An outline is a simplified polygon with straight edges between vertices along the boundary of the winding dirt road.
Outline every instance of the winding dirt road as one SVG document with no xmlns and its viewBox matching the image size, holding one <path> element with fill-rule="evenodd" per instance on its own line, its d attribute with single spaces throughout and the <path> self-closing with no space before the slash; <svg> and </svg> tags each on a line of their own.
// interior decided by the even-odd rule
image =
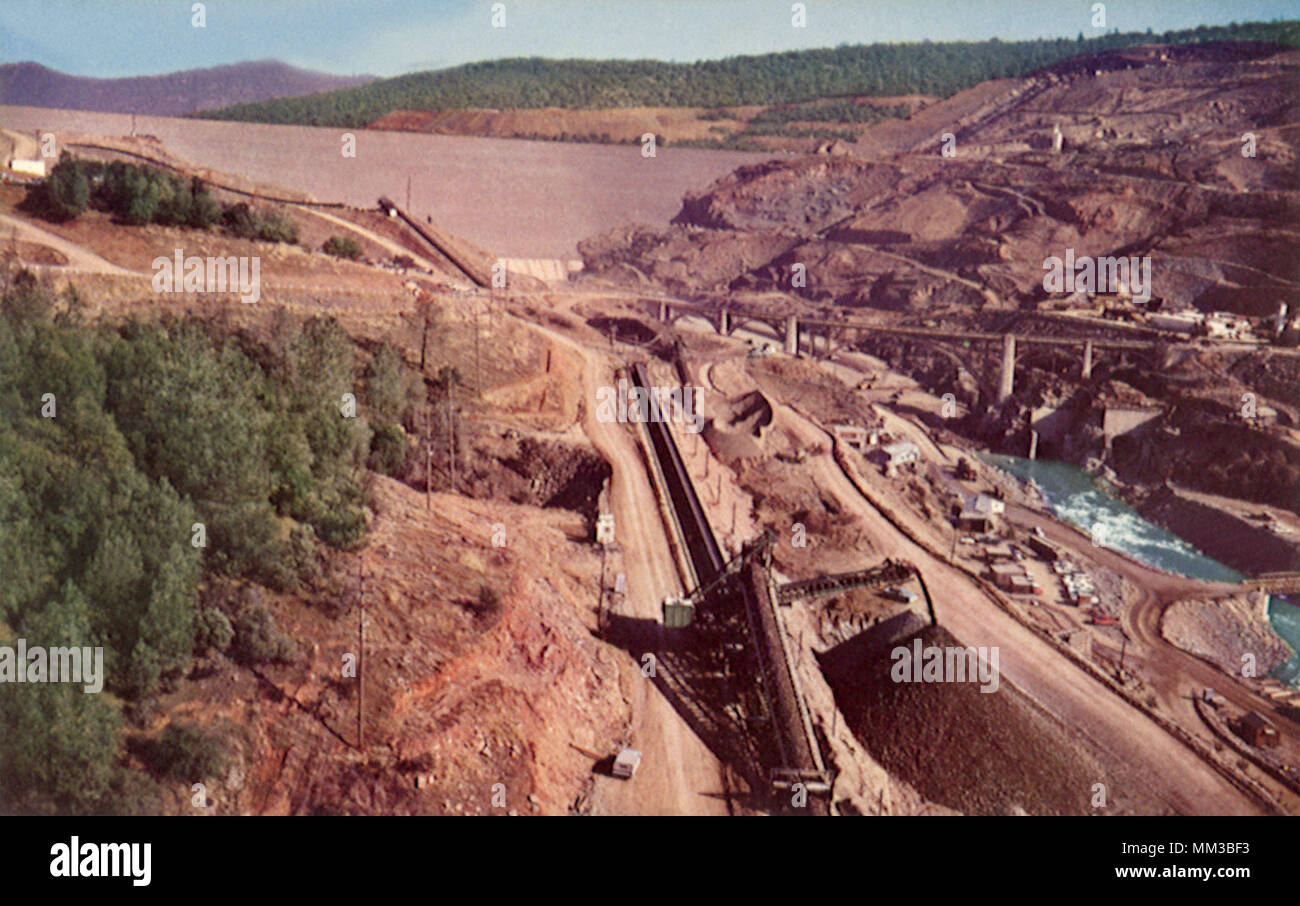
<svg viewBox="0 0 1300 906">
<path fill-rule="evenodd" d="M 54 249 L 64 255 L 68 261 L 68 265 L 58 266 L 58 270 L 70 270 L 119 276 L 151 276 L 122 268 L 81 246 L 19 218 L 0 213 L 0 226 L 6 234 L 15 230 L 17 238 L 47 246 Z"/>
</svg>

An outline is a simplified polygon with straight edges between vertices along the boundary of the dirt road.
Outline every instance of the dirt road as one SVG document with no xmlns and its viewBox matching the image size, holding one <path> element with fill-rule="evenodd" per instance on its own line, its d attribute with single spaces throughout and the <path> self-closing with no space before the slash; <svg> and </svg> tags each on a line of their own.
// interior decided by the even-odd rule
<svg viewBox="0 0 1300 906">
<path fill-rule="evenodd" d="M 662 634 L 660 607 L 663 597 L 683 592 L 656 497 L 643 463 L 634 426 L 597 420 L 594 402 L 598 386 L 614 385 L 611 357 L 586 348 L 556 332 L 525 321 L 552 340 L 573 350 L 584 359 L 584 432 L 612 468 L 610 495 L 617 542 L 622 549 L 627 586 L 625 598 L 612 614 L 638 622 L 651 640 Z M 724 815 L 729 813 L 721 764 L 650 680 L 637 673 L 633 687 L 626 692 L 636 718 L 629 744 L 643 753 L 643 762 L 634 780 L 627 782 L 598 776 L 592 799 L 595 814 Z M 631 652 L 641 667 L 643 652 Z"/>
<path fill-rule="evenodd" d="M 68 260 L 68 264 L 59 269 L 122 276 L 147 276 L 120 267 L 77 244 L 64 239 L 24 220 L 4 214 L 0 214 L 0 226 L 4 233 L 16 232 L 17 238 L 45 245 L 62 253 Z"/>
<path fill-rule="evenodd" d="M 404 246 L 350 221 L 327 212 L 299 205 L 293 205 L 296 210 L 327 221 L 346 229 L 384 248 L 396 256 L 412 258 L 419 266 L 441 272 L 444 268 Z"/>
<path fill-rule="evenodd" d="M 854 486 L 828 453 L 808 458 L 807 466 L 819 487 L 860 519 L 884 556 L 909 559 L 924 573 L 940 622 L 967 646 L 996 646 L 1000 649 L 1002 675 L 1069 728 L 1099 748 L 1109 760 L 1125 766 L 1147 790 L 1177 812 L 1187 814 L 1258 814 L 1259 808 L 1185 746 L 1092 677 L 1068 661 L 1034 633 L 1002 610 L 961 572 L 927 552 L 892 525 Z M 829 445 L 829 434 L 785 405 L 776 406 L 779 423 L 800 438 L 805 446 Z"/>
</svg>

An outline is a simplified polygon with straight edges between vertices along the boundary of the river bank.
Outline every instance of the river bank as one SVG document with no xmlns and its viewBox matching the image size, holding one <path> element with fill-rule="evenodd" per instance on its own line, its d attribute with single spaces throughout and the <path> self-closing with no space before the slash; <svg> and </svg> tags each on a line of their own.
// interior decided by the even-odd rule
<svg viewBox="0 0 1300 906">
<path fill-rule="evenodd" d="M 1021 481 L 1033 480 L 1055 516 L 1091 534 L 1097 542 L 1166 572 L 1213 581 L 1237 583 L 1245 577 L 1241 571 L 1219 560 L 1175 531 L 1150 519 L 1122 498 L 1127 492 L 1117 484 L 1100 482 L 1095 476 L 1069 463 L 987 454 L 982 458 Z M 1181 615 L 1177 632 L 1193 647 L 1178 645 L 1222 665 L 1229 662 L 1239 665 L 1231 672 L 1239 672 L 1241 651 L 1254 650 L 1260 674 L 1268 673 L 1291 685 L 1300 685 L 1300 609 L 1275 597 L 1265 603 L 1215 615 L 1214 623 L 1193 631 L 1184 616 L 1191 618 L 1194 608 Z M 1226 539 L 1210 538 L 1201 527 L 1194 533 L 1216 550 L 1236 551 L 1235 559 L 1243 564 L 1249 555 L 1237 547 L 1250 545 L 1254 532 L 1232 535 L 1227 524 L 1214 515 L 1221 510 L 1179 495 L 1177 500 L 1165 498 L 1160 510 L 1180 527 L 1192 526 L 1198 516 L 1222 531 Z M 1227 517 L 1252 528 L 1235 513 Z M 1290 654 L 1276 646 L 1284 642 Z"/>
<path fill-rule="evenodd" d="M 1266 572 L 1300 570 L 1300 546 L 1269 529 L 1258 521 L 1248 519 L 1239 509 L 1204 495 L 1197 495 L 1172 487 L 1163 487 L 1151 490 L 1125 486 L 1118 489 L 1119 495 L 1145 519 L 1170 531 L 1210 557 L 1246 575 L 1258 575 Z"/>
</svg>

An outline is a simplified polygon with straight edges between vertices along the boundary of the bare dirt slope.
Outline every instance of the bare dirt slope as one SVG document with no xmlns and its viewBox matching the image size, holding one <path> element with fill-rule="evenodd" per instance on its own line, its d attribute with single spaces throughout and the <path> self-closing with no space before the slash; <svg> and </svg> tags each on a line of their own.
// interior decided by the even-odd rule
<svg viewBox="0 0 1300 906">
<path fill-rule="evenodd" d="M 620 280 L 624 265 L 679 289 L 794 289 L 793 295 L 811 301 L 903 311 L 981 308 L 991 302 L 977 287 L 988 288 L 1001 307 L 1033 306 L 1041 300 L 1045 256 L 1123 254 L 1152 256 L 1152 294 L 1169 302 L 1267 315 L 1300 287 L 1289 267 L 1300 239 L 1294 227 L 1300 204 L 1295 166 L 1299 120 L 1300 55 L 1239 46 L 1204 45 L 1179 48 L 1140 48 L 973 89 L 915 114 L 908 136 L 892 125 L 873 143 L 871 129 L 854 158 L 807 157 L 749 166 L 686 198 L 671 231 L 623 231 L 583 244 L 588 273 Z M 791 287 L 791 264 L 806 265 L 807 287 Z M 1058 123 L 1066 139 L 1062 154 L 1051 153 L 1051 132 Z M 954 135 L 954 157 L 941 155 L 941 134 Z M 1254 135 L 1255 157 L 1242 156 L 1244 134 Z"/>
<path fill-rule="evenodd" d="M 819 112 L 816 104 L 799 105 L 800 120 L 791 120 L 783 129 L 759 128 L 749 133 L 754 118 L 768 111 L 780 111 L 782 107 L 740 106 L 717 108 L 677 107 L 627 107 L 600 109 L 579 108 L 398 110 L 373 122 L 367 128 L 448 135 L 620 143 L 639 143 L 648 132 L 669 146 L 683 142 L 717 143 L 743 135 L 747 144 L 769 150 L 809 152 L 824 142 L 826 135 L 861 136 L 867 127 L 864 123 L 844 122 L 833 113 Z M 912 95 L 897 97 L 860 97 L 848 99 L 855 104 L 880 111 L 881 118 L 916 110 L 935 102 L 936 98 Z"/>
</svg>

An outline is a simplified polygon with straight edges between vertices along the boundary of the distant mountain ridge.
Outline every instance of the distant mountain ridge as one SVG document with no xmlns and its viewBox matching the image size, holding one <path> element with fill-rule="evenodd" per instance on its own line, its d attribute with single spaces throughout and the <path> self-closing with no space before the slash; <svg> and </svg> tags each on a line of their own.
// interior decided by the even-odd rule
<svg viewBox="0 0 1300 906">
<path fill-rule="evenodd" d="M 263 60 L 149 76 L 102 79 L 67 75 L 34 62 L 0 64 L 0 104 L 148 115 L 184 115 L 235 104 L 252 103 L 355 87 L 374 80 L 373 76 L 341 76 L 300 69 L 277 61 Z"/>
<path fill-rule="evenodd" d="M 1264 42 L 1292 48 L 1300 46 L 1300 22 L 1288 21 L 1197 28 L 1163 33 L 1118 32 L 1090 38 L 1013 41 L 881 43 L 795 51 L 685 63 L 643 60 L 507 58 L 378 80 L 362 86 L 310 96 L 234 105 L 202 114 L 207 118 L 282 124 L 361 128 L 398 111 L 493 110 L 556 108 L 596 110 L 617 108 L 774 106 L 829 98 L 923 96 L 947 97 L 991 79 L 1021 76 L 1083 55 L 1114 51 L 1143 44 L 1191 44 L 1228 41 Z"/>
</svg>

